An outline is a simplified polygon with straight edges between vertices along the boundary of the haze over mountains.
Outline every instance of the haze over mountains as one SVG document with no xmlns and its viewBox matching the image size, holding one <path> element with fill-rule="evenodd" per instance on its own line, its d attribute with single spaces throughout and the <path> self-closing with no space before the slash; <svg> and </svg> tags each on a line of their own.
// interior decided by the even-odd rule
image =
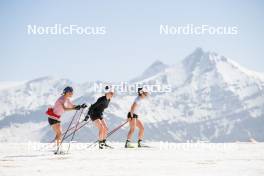
<svg viewBox="0 0 264 176">
<path fill-rule="evenodd" d="M 260 141 L 264 141 L 264 74 L 255 72 L 247 69 L 241 66 L 230 59 L 213 52 L 205 52 L 201 48 L 197 48 L 196 50 L 177 64 L 169 66 L 159 61 L 153 63 L 140 75 L 129 81 L 130 84 L 136 83 L 168 85 L 171 87 L 171 92 L 157 93 L 153 93 L 143 105 L 142 118 L 145 124 L 146 140 L 184 142 L 188 140 L 204 140 L 214 142 L 223 142 L 246 141 L 253 139 Z M 0 92 L 1 101 L 0 116 L 0 142 L 7 142 L 48 141 L 53 138 L 53 134 L 47 122 L 47 118 L 44 113 L 47 107 L 53 104 L 58 97 L 65 86 L 70 85 L 75 88 L 74 102 L 79 103 L 85 102 L 88 104 L 93 103 L 102 93 L 94 93 L 94 83 L 90 82 L 79 84 L 67 79 L 62 79 L 50 77 L 40 78 L 27 82 L 2 88 Z M 126 119 L 126 115 L 135 96 L 131 94 L 120 94 L 117 92 L 105 114 L 110 129 L 120 124 Z M 75 138 L 77 141 L 86 142 L 96 139 L 97 130 L 90 123 L 78 133 Z M 125 140 L 128 127 L 124 127 L 111 140 L 120 141 Z M 66 125 L 72 114 L 68 112 L 63 118 L 63 124 Z"/>
</svg>

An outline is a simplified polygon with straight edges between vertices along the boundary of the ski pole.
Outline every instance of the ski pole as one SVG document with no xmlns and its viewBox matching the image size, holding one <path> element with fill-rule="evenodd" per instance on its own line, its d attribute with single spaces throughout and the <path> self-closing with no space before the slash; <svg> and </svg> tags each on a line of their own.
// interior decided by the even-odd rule
<svg viewBox="0 0 264 176">
<path fill-rule="evenodd" d="M 86 122 L 78 127 L 75 131 L 77 132 L 78 131 L 87 124 L 90 122 L 88 121 L 86 121 Z M 74 131 L 73 131 L 64 138 L 66 139 L 72 135 Z M 82 122 L 81 121 L 81 123 L 82 123 Z"/>
<path fill-rule="evenodd" d="M 75 128 L 75 125 L 71 126 L 73 127 L 70 127 L 68 131 L 70 131 Z M 49 143 L 53 143 L 56 139 L 55 137 L 54 139 L 49 142 Z M 64 135 L 66 131 L 65 131 L 61 134 Z M 80 123 L 79 122 L 79 124 L 80 124 Z"/>
<path fill-rule="evenodd" d="M 77 125 L 81 125 L 78 127 L 77 127 L 76 131 L 77 131 L 81 128 L 87 124 L 87 122 L 83 124 L 81 123 L 84 122 L 84 120 Z M 52 141 L 48 142 L 48 144 L 42 147 L 40 150 L 42 150 L 47 147 L 48 147 L 49 144 L 54 142 L 56 139 L 55 137 Z M 73 132 L 74 131 L 70 132 L 70 134 L 65 137 L 66 140 Z M 75 127 L 75 126 L 76 125 L 72 126 L 69 130 L 70 131 Z M 64 135 L 66 131 L 61 134 Z"/>
<path fill-rule="evenodd" d="M 127 121 L 122 124 L 118 126 L 112 130 L 108 133 L 106 138 L 110 137 L 111 135 L 115 133 L 115 132 L 121 128 L 127 123 L 129 122 Z M 96 144 L 99 140 L 94 141 L 92 144 L 91 144 L 88 146 L 86 147 L 89 148 Z"/>
<path fill-rule="evenodd" d="M 125 122 L 114 129 L 108 133 L 106 139 L 108 138 L 117 131 L 125 125 L 128 121 Z M 94 144 L 99 141 L 100 140 L 98 140 L 94 142 Z M 88 148 L 89 148 L 89 147 L 88 146 Z"/>
<path fill-rule="evenodd" d="M 84 109 L 82 109 L 80 115 L 77 119 L 77 122 L 74 129 L 71 140 L 70 139 L 69 143 L 67 151 L 67 154 L 69 152 L 70 148 L 71 141 L 73 140 L 76 132 L 76 130 L 80 122 L 79 122 L 82 114 L 83 114 Z"/>
<path fill-rule="evenodd" d="M 72 125 L 68 131 L 70 131 L 77 126 L 74 125 L 73 126 Z M 53 142 L 57 139 L 55 137 L 53 140 L 48 143 L 51 143 Z M 79 123 L 78 121 L 78 125 L 85 121 L 84 119 L 83 121 Z M 65 131 L 61 134 L 64 135 L 66 131 Z"/>
<path fill-rule="evenodd" d="M 125 122 L 119 126 L 117 127 L 107 134 L 107 139 L 109 137 L 114 133 L 125 125 L 128 121 Z"/>
<path fill-rule="evenodd" d="M 69 130 L 73 122 L 79 111 L 76 111 L 71 121 L 70 122 L 70 123 L 66 131 L 65 132 L 61 141 L 59 144 L 55 153 L 59 153 L 58 152 L 62 144 L 65 139 L 65 137 Z"/>
</svg>

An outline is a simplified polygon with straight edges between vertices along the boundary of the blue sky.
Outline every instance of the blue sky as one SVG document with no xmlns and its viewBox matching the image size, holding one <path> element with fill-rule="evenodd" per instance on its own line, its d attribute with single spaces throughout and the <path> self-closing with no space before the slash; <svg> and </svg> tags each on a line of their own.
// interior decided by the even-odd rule
<svg viewBox="0 0 264 176">
<path fill-rule="evenodd" d="M 236 0 L 230 1 L 226 0 L 218 1 L 203 0 L 169 1 L 106 1 L 84 1 L 79 0 L 71 1 L 32 1 L 34 0 L 12 1 L 5 0 L 0 2 L 0 20 L 1 24 L 0 33 L 0 56 L 1 62 L 0 81 L 15 81 L 28 80 L 43 76 L 52 75 L 58 77 L 70 78 L 74 81 L 80 82 L 97 80 L 116 81 L 125 81 L 137 76 L 155 60 L 160 60 L 167 64 L 175 64 L 189 54 L 197 47 L 201 47 L 206 51 L 211 50 L 226 56 L 246 67 L 257 71 L 264 72 L 263 42 L 264 36 L 264 5 L 263 1 L 242 1 Z M 106 26 L 107 35 L 101 36 L 53 36 L 27 35 L 27 24 L 46 25 L 60 24 L 65 25 L 76 24 L 82 26 Z M 204 35 L 200 36 L 190 35 L 165 36 L 158 33 L 160 24 L 178 25 L 193 24 L 197 25 L 206 24 L 214 26 L 237 26 L 240 34 L 233 36 L 216 36 Z"/>
</svg>

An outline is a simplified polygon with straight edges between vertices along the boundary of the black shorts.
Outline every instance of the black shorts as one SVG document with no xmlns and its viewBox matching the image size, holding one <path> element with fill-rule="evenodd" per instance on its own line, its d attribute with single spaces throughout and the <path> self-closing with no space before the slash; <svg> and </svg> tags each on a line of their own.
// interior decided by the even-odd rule
<svg viewBox="0 0 264 176">
<path fill-rule="evenodd" d="M 60 121 L 50 118 L 48 118 L 48 121 L 50 125 L 51 126 L 55 124 L 60 123 Z"/>
<path fill-rule="evenodd" d="M 103 118 L 103 114 L 99 112 L 97 113 L 95 112 L 91 114 L 90 117 L 92 121 L 94 121 L 98 119 L 102 120 Z"/>
<path fill-rule="evenodd" d="M 138 115 L 133 113 L 133 114 L 132 118 L 136 118 L 137 120 L 138 116 Z M 127 115 L 127 118 L 131 118 L 131 114 L 130 111 Z"/>
</svg>

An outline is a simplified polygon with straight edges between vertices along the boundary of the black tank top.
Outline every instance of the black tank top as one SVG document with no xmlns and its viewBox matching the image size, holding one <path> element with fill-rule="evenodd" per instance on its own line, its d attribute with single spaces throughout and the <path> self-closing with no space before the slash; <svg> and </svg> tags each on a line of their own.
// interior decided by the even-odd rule
<svg viewBox="0 0 264 176">
<path fill-rule="evenodd" d="M 91 105 L 91 111 L 95 113 L 101 113 L 99 114 L 103 113 L 104 110 L 108 107 L 110 100 L 111 99 L 107 100 L 106 96 L 101 96 L 103 97 L 98 98 L 96 102 L 95 103 Z"/>
</svg>

